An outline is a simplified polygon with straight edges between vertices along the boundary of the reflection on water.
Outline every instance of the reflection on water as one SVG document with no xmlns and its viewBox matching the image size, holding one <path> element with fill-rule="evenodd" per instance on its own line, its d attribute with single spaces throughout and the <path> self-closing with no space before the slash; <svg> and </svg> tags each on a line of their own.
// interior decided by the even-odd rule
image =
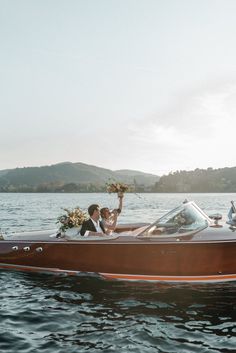
<svg viewBox="0 0 236 353">
<path fill-rule="evenodd" d="M 105 281 L 99 278 L 83 276 L 71 277 L 7 272 L 1 271 L 0 276 L 1 288 L 5 288 L 1 293 L 0 310 L 1 314 L 0 335 L 0 347 L 3 352 L 29 352 L 34 351 L 55 352 L 120 352 L 235 352 L 236 342 L 236 283 L 230 283 L 210 285 L 174 285 L 134 282 Z"/>
<path fill-rule="evenodd" d="M 76 277 L 45 275 L 0 271 L 0 294 L 0 353 L 31 352 L 59 353 L 90 352 L 143 352 L 182 352 L 205 352 L 209 353 L 222 352 L 236 352 L 236 283 L 183 285 L 139 282 L 106 281 L 94 276 L 81 275 Z M 92 194 L 88 195 L 71 194 L 73 195 L 3 194 L 0 209 L 1 227 L 9 231 L 55 227 L 55 220 L 62 207 L 73 207 L 77 205 L 86 208 L 89 203 L 100 200 L 102 205 L 115 206 L 117 201 L 107 195 Z M 231 199 L 235 199 L 234 195 L 213 194 L 209 195 L 197 194 L 193 196 L 179 194 L 159 195 L 143 195 L 142 202 L 133 195 L 127 195 L 121 221 L 152 221 L 179 203 L 185 198 L 193 199 L 209 213 L 218 211 L 226 215 Z"/>
</svg>

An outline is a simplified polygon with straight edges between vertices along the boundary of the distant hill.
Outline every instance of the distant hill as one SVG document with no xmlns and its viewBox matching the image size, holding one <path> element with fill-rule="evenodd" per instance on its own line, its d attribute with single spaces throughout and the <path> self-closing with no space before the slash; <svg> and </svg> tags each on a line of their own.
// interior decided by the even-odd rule
<svg viewBox="0 0 236 353">
<path fill-rule="evenodd" d="M 225 192 L 236 193 L 236 167 L 227 168 L 214 169 L 213 168 L 201 169 L 196 169 L 193 171 L 177 171 L 161 177 L 153 189 L 153 192 L 192 192 L 190 193 L 198 192 L 202 193 L 207 192 Z"/>
<path fill-rule="evenodd" d="M 143 184 L 144 186 L 148 186 L 152 185 L 159 180 L 160 177 L 156 175 L 134 170 L 128 170 L 124 169 L 126 170 L 118 170 L 113 172 L 116 174 L 116 178 L 119 180 L 123 178 L 123 180 L 130 180 L 131 183 L 135 181 L 138 184 Z"/>
<path fill-rule="evenodd" d="M 202 192 L 227 192 L 236 193 L 236 167 L 215 169 L 211 168 L 203 169 L 196 169 L 193 171 L 178 171 L 172 172 L 167 175 L 159 176 L 134 170 L 112 170 L 82 163 L 77 163 L 66 162 L 48 166 L 19 168 L 0 171 L 0 192 L 106 192 L 106 183 L 115 182 L 123 182 L 132 185 L 135 192 L 183 192 L 187 193 Z"/>
<path fill-rule="evenodd" d="M 100 191 L 104 189 L 106 183 L 118 181 L 130 184 L 140 185 L 143 188 L 149 187 L 155 184 L 159 179 L 159 177 L 155 175 L 137 171 L 127 170 L 120 170 L 116 171 L 82 163 L 77 163 L 65 162 L 49 166 L 33 167 L 26 167 L 0 171 L 0 191 L 61 191 L 65 185 L 72 191 L 76 189 L 75 191 Z"/>
</svg>

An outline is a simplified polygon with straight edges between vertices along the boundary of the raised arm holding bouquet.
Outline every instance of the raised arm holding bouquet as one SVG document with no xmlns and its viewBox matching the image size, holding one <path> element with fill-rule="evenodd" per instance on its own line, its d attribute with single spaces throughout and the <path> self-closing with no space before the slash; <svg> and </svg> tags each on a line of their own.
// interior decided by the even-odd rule
<svg viewBox="0 0 236 353">
<path fill-rule="evenodd" d="M 123 183 L 110 183 L 112 184 L 107 184 L 107 192 L 110 193 L 117 193 L 119 198 L 120 195 L 121 196 L 130 189 L 128 185 Z"/>
<path fill-rule="evenodd" d="M 107 232 L 111 232 L 115 230 L 117 223 L 117 219 L 122 210 L 123 204 L 123 197 L 125 192 L 129 190 L 129 186 L 125 184 L 121 183 L 113 183 L 107 185 L 107 191 L 110 193 L 117 193 L 119 201 L 119 203 L 118 208 L 111 211 L 110 211 L 108 207 L 106 207 L 102 208 L 100 212 L 102 220 L 102 223 Z"/>
</svg>

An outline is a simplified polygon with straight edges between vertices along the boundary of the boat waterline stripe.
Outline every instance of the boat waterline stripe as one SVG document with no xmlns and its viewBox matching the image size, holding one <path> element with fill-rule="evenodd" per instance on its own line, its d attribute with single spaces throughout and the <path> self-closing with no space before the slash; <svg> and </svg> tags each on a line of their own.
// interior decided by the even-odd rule
<svg viewBox="0 0 236 353">
<path fill-rule="evenodd" d="M 17 270 L 32 272 L 42 272 L 55 273 L 59 273 L 71 275 L 76 275 L 80 272 L 78 271 L 66 270 L 62 270 L 57 268 L 53 268 L 37 267 L 30 266 L 6 264 L 0 263 L 0 269 L 7 269 L 12 270 L 10 269 Z"/>
<path fill-rule="evenodd" d="M 221 274 L 217 275 L 192 276 L 170 276 L 148 275 L 142 275 L 122 274 L 100 273 L 98 273 L 102 276 L 107 279 L 132 280 L 130 281 L 154 281 L 175 282 L 206 282 L 227 281 L 231 281 L 236 280 L 236 274 L 232 274 L 224 275 Z"/>
<path fill-rule="evenodd" d="M 141 275 L 125 274 L 103 273 L 100 272 L 99 274 L 106 279 L 114 279 L 134 281 L 149 281 L 172 282 L 213 282 L 232 281 L 236 280 L 236 274 L 230 274 L 222 275 L 224 274 L 215 275 L 193 276 L 171 276 L 149 275 Z M 19 265 L 0 263 L 0 269 L 18 270 L 32 272 L 56 273 L 59 274 L 76 275 L 81 271 L 64 270 L 56 268 L 35 267 L 31 266 Z"/>
</svg>

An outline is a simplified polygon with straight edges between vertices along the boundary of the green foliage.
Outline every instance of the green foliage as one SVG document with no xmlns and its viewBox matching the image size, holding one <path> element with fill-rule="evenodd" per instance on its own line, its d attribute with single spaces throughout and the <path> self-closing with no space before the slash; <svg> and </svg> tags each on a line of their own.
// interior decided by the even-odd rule
<svg viewBox="0 0 236 353">
<path fill-rule="evenodd" d="M 214 169 L 210 168 L 206 169 L 196 169 L 193 171 L 177 171 L 161 177 L 159 181 L 154 185 L 153 192 L 236 192 L 236 167 L 232 168 L 228 168 Z"/>
<path fill-rule="evenodd" d="M 107 169 L 81 163 L 73 163 L 67 162 L 50 166 L 36 167 L 20 168 L 4 171 L 4 173 L 0 174 L 0 192 L 81 192 L 106 192 L 106 183 L 109 181 L 114 181 L 118 180 L 124 183 L 132 184 L 134 178 L 138 179 L 140 185 L 144 187 L 149 187 L 155 183 L 160 177 L 154 175 L 130 170 L 114 171 Z"/>
<path fill-rule="evenodd" d="M 0 175 L 0 192 L 63 192 L 67 193 L 72 192 L 106 192 L 106 183 L 118 180 L 133 186 L 133 192 L 186 192 L 190 193 L 199 192 L 236 192 L 236 167 L 231 168 L 211 169 L 213 168 L 203 169 L 196 169 L 193 171 L 175 171 L 161 177 L 131 170 L 113 171 L 106 169 L 80 163 L 63 163 L 57 165 L 33 168 L 19 168 L 7 171 Z"/>
</svg>

